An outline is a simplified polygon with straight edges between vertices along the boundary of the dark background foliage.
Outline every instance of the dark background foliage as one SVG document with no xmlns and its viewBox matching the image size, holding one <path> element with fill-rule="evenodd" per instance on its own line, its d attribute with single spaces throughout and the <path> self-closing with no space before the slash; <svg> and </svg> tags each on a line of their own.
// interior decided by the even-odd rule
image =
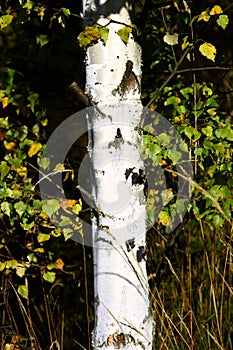
<svg viewBox="0 0 233 350">
<path fill-rule="evenodd" d="M 169 235 L 165 233 L 166 215 L 172 215 L 174 202 L 170 202 L 163 210 L 163 214 L 148 234 L 148 269 L 152 303 L 155 311 L 155 349 L 232 349 L 232 235 L 230 223 L 232 212 L 232 117 L 233 113 L 232 70 L 220 69 L 233 67 L 233 24 L 231 20 L 233 8 L 230 0 L 218 1 L 187 2 L 191 13 L 186 12 L 182 1 L 139 1 L 134 2 L 134 22 L 137 26 L 137 39 L 142 47 L 143 57 L 142 98 L 143 104 L 167 117 L 173 123 L 189 145 L 192 153 L 196 181 L 199 187 L 194 188 L 192 201 L 189 212 L 182 226 Z M 1 349 L 7 349 L 5 345 L 16 342 L 21 349 L 56 349 L 56 340 L 61 349 L 75 349 L 90 346 L 90 332 L 93 326 L 92 250 L 68 239 L 53 226 L 43 208 L 37 184 L 39 159 L 49 136 L 58 125 L 73 113 L 84 108 L 82 102 L 75 97 L 69 87 L 74 80 L 84 89 L 85 84 L 84 50 L 79 47 L 77 37 L 83 29 L 83 21 L 80 17 L 81 4 L 76 1 L 6 1 L 1 2 L 0 61 L 0 152 L 1 156 L 0 175 L 0 267 L 1 275 L 0 308 Z M 225 31 L 215 24 L 217 16 L 212 16 L 208 22 L 196 21 L 201 12 L 218 4 L 231 19 Z M 73 169 L 73 174 L 77 174 L 78 167 L 85 153 L 86 136 L 73 146 L 66 159 L 66 168 Z M 64 175 L 64 187 L 71 206 L 80 197 L 75 177 Z M 199 52 L 199 45 L 204 42 L 209 42 L 217 48 L 216 62 L 210 61 Z M 187 35 L 190 46 L 190 59 L 185 58 L 178 68 L 177 64 L 183 54 L 182 41 Z M 163 39 L 166 32 L 179 34 L 179 44 L 172 46 L 166 44 Z M 161 149 L 156 158 L 165 169 L 169 161 L 166 151 Z M 145 135 L 145 141 L 153 159 L 153 146 L 157 142 Z M 13 16 L 10 23 L 4 27 L 2 18 L 6 15 Z M 172 190 L 174 179 L 167 175 L 167 181 Z M 176 68 L 180 73 L 172 74 Z"/>
</svg>

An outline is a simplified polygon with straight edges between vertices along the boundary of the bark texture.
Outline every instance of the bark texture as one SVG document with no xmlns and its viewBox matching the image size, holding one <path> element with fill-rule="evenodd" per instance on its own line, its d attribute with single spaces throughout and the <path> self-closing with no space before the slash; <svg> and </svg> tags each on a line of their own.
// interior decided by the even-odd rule
<svg viewBox="0 0 233 350">
<path fill-rule="evenodd" d="M 86 92 L 96 108 L 93 118 L 87 121 L 92 125 L 91 142 L 89 152 L 94 176 L 93 187 L 93 195 L 95 199 L 95 215 L 93 222 L 94 279 L 95 289 L 95 324 L 92 340 L 94 349 L 112 348 L 151 349 L 152 345 L 152 317 L 150 312 L 146 268 L 146 254 L 145 249 L 146 241 L 146 215 L 144 189 L 143 163 L 139 153 L 140 137 L 136 129 L 140 119 L 142 108 L 140 96 L 141 62 L 141 50 L 131 34 L 127 43 L 123 42 L 117 32 L 124 27 L 131 25 L 129 14 L 129 4 L 123 1 L 100 1 L 98 5 L 93 1 L 83 0 L 84 17 L 93 18 L 100 24 L 109 28 L 109 35 L 106 45 L 100 41 L 87 49 L 86 60 Z"/>
</svg>

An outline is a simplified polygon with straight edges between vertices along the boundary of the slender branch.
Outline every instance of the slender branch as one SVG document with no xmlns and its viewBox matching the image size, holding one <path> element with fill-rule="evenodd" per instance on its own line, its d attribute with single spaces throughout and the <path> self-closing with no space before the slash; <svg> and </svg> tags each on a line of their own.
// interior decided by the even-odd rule
<svg viewBox="0 0 233 350">
<path fill-rule="evenodd" d="M 177 70 L 175 74 L 179 74 L 188 72 L 192 72 L 208 70 L 225 70 L 223 71 L 233 70 L 233 67 L 227 68 L 227 67 L 211 66 L 207 67 L 209 66 L 205 67 L 202 67 L 190 68 L 179 70 Z"/>
<path fill-rule="evenodd" d="M 179 67 L 187 55 L 191 48 L 189 46 L 185 51 L 184 53 L 176 65 L 173 71 L 163 84 L 161 85 L 159 89 L 147 104 L 144 108 L 144 111 L 149 108 L 149 107 L 156 99 L 160 94 L 161 92 L 164 88 L 177 73 Z"/>
</svg>

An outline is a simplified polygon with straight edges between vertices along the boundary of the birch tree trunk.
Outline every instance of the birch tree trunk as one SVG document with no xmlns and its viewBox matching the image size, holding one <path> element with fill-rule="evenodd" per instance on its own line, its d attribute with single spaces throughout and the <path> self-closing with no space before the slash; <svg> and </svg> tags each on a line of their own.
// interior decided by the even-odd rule
<svg viewBox="0 0 233 350">
<path fill-rule="evenodd" d="M 149 304 L 148 286 L 146 270 L 146 260 L 145 245 L 146 236 L 144 183 L 143 166 L 139 153 L 140 137 L 136 129 L 139 122 L 142 110 L 142 105 L 140 100 L 141 50 L 131 34 L 126 44 L 116 32 L 125 27 L 130 28 L 131 23 L 129 13 L 128 2 L 113 0 L 96 2 L 92 0 L 83 0 L 83 10 L 85 18 L 90 18 L 109 29 L 109 36 L 105 45 L 101 40 L 88 48 L 86 54 L 86 92 L 96 109 L 93 118 L 88 121 L 92 126 L 92 145 L 89 149 L 89 153 L 94 176 L 93 185 L 93 194 L 96 206 L 93 228 L 94 281 L 95 291 L 95 325 L 92 336 L 93 349 L 117 348 L 152 349 L 152 317 Z"/>
</svg>

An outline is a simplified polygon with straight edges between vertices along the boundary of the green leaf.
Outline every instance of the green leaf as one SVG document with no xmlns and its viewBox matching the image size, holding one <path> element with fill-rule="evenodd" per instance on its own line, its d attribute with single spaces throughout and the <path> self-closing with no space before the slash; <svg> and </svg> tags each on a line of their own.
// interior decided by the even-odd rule
<svg viewBox="0 0 233 350">
<path fill-rule="evenodd" d="M 48 234 L 39 233 L 37 237 L 38 242 L 41 243 L 42 243 L 49 240 L 50 239 L 50 235 Z"/>
<path fill-rule="evenodd" d="M 53 283 L 54 282 L 56 277 L 56 273 L 55 272 L 51 272 L 49 271 L 43 274 L 44 281 L 45 280 L 50 283 Z"/>
<path fill-rule="evenodd" d="M 36 200 L 33 200 L 33 208 L 37 209 L 35 210 L 40 210 L 42 207 L 42 201 L 38 199 L 34 199 Z"/>
<path fill-rule="evenodd" d="M 2 202 L 1 205 L 1 209 L 4 214 L 10 217 L 12 205 L 10 203 L 6 202 Z"/>
<path fill-rule="evenodd" d="M 19 277 L 23 277 L 25 274 L 27 267 L 22 265 L 18 266 L 16 268 L 16 273 Z"/>
<path fill-rule="evenodd" d="M 20 285 L 17 290 L 18 290 L 18 292 L 23 298 L 28 299 L 28 287 L 25 285 Z"/>
<path fill-rule="evenodd" d="M 233 141 L 233 129 L 230 129 L 230 127 L 225 127 L 227 128 L 220 128 L 215 131 L 215 133 L 218 138 L 223 138 L 223 139 L 225 138 L 230 141 Z"/>
<path fill-rule="evenodd" d="M 6 161 L 2 161 L 0 165 L 1 181 L 3 181 L 3 180 L 8 173 L 9 173 L 10 169 L 11 168 L 7 165 Z"/>
<path fill-rule="evenodd" d="M 30 14 L 33 8 L 33 2 L 31 0 L 27 0 L 25 4 L 24 3 L 23 8 L 25 8 L 26 9 L 28 14 Z"/>
<path fill-rule="evenodd" d="M 24 202 L 20 201 L 16 203 L 15 202 L 14 207 L 16 211 L 20 218 L 22 216 L 25 211 L 27 207 L 27 206 Z"/>
<path fill-rule="evenodd" d="M 149 146 L 149 150 L 152 155 L 155 155 L 160 153 L 161 149 L 161 147 L 155 143 L 151 143 Z"/>
<path fill-rule="evenodd" d="M 208 125 L 207 127 L 203 128 L 202 127 L 202 132 L 207 136 L 212 136 L 213 132 L 213 128 L 212 127 Z"/>
<path fill-rule="evenodd" d="M 63 227 L 62 232 L 64 236 L 65 241 L 66 241 L 70 238 L 71 238 L 73 234 L 73 230 L 70 228 L 64 228 Z"/>
<path fill-rule="evenodd" d="M 218 215 L 214 215 L 213 217 L 213 221 L 215 228 L 219 228 L 223 226 L 224 222 L 224 219 L 222 218 Z"/>
<path fill-rule="evenodd" d="M 0 17 L 0 28 L 1 30 L 8 26 L 12 21 L 14 17 L 12 16 L 14 15 L 4 15 Z"/>
<path fill-rule="evenodd" d="M 30 106 L 33 113 L 35 112 L 35 106 L 38 104 L 39 100 L 39 95 L 36 93 L 31 93 L 27 98 L 30 103 Z"/>
<path fill-rule="evenodd" d="M 200 132 L 199 132 L 194 128 L 190 126 L 186 126 L 188 127 L 184 127 L 184 132 L 186 136 L 190 139 L 193 137 L 194 140 L 197 140 L 201 136 Z"/>
<path fill-rule="evenodd" d="M 225 30 L 229 22 L 229 19 L 227 15 L 222 15 L 224 14 L 220 15 L 218 19 L 217 20 L 217 24 Z"/>
<path fill-rule="evenodd" d="M 45 46 L 49 41 L 49 39 L 47 35 L 45 34 L 41 34 L 36 36 L 36 40 L 37 44 L 41 45 L 39 46 L 41 47 Z"/>
<path fill-rule="evenodd" d="M 106 44 L 106 43 L 108 39 L 109 32 L 109 28 L 105 27 L 99 27 L 99 31 L 101 36 L 102 41 Z"/>
<path fill-rule="evenodd" d="M 200 44 L 199 50 L 202 54 L 204 56 L 208 59 L 214 61 L 215 61 L 216 51 L 217 53 L 215 46 L 210 43 L 209 43 L 206 42 L 201 45 Z"/>
<path fill-rule="evenodd" d="M 70 14 L 71 14 L 69 9 L 67 8 L 62 8 L 61 10 L 63 11 L 64 15 L 68 17 Z"/>
<path fill-rule="evenodd" d="M 171 159 L 174 165 L 179 161 L 182 155 L 181 152 L 179 152 L 175 150 L 168 150 L 168 155 L 169 159 Z"/>
<path fill-rule="evenodd" d="M 49 167 L 50 163 L 50 158 L 48 157 L 42 157 L 38 162 L 40 167 L 44 168 L 42 169 L 47 169 Z"/>
<path fill-rule="evenodd" d="M 124 27 L 120 29 L 119 29 L 117 33 L 121 40 L 125 43 L 127 43 L 129 39 L 129 36 L 132 31 L 132 28 L 130 27 L 124 26 L 126 27 Z"/>
<path fill-rule="evenodd" d="M 14 260 L 10 260 L 6 261 L 6 266 L 4 266 L 8 269 L 11 269 L 9 268 L 13 269 L 17 268 L 18 264 L 18 261 L 13 259 Z"/>
<path fill-rule="evenodd" d="M 45 212 L 46 212 L 49 217 L 50 217 L 56 212 L 57 212 L 60 207 L 59 201 L 55 199 L 50 199 L 52 200 L 49 200 L 45 203 L 44 203 L 42 207 Z"/>
<path fill-rule="evenodd" d="M 163 38 L 164 42 L 171 46 L 179 44 L 178 43 L 178 35 L 177 33 L 173 34 L 166 33 L 166 34 Z"/>
</svg>

